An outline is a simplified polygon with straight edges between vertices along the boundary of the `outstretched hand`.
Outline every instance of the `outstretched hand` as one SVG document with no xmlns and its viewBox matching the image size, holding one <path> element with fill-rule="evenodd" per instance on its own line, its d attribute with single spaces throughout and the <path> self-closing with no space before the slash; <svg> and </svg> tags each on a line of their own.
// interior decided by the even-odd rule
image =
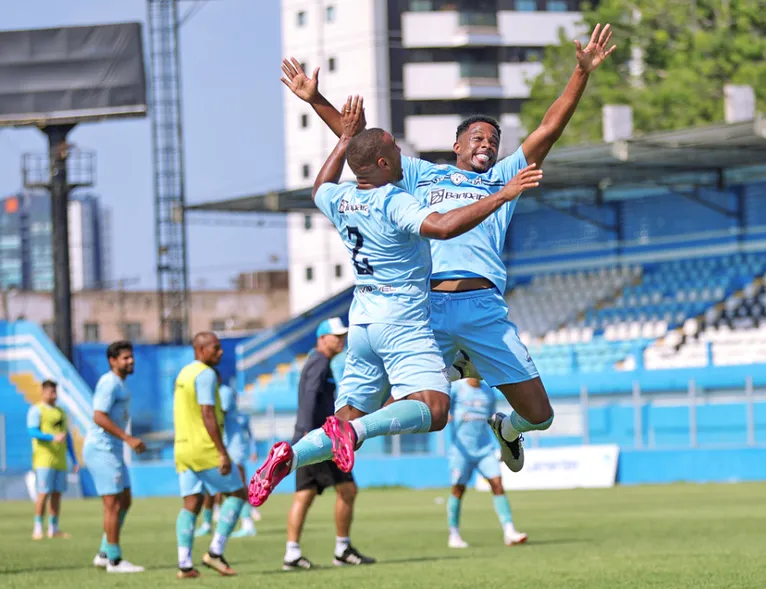
<svg viewBox="0 0 766 589">
<path fill-rule="evenodd" d="M 288 58 L 282 60 L 282 70 L 285 75 L 280 79 L 297 97 L 309 104 L 319 96 L 318 83 L 319 72 L 320 68 L 315 68 L 311 78 L 306 75 L 300 63 L 294 58 Z"/>
<path fill-rule="evenodd" d="M 608 44 L 612 34 L 611 27 L 608 23 L 601 31 L 601 26 L 599 22 L 595 27 L 590 38 L 588 45 L 583 49 L 579 40 L 574 40 L 576 51 L 576 55 L 579 67 L 587 73 L 590 73 L 600 66 L 616 47 L 616 44 L 607 49 Z"/>
<path fill-rule="evenodd" d="M 343 130 L 342 135 L 348 138 L 353 137 L 365 129 L 366 123 L 363 105 L 363 99 L 360 95 L 349 96 L 341 111 L 341 121 Z"/>
<path fill-rule="evenodd" d="M 504 200 L 509 201 L 516 199 L 523 191 L 538 187 L 543 175 L 542 169 L 538 170 L 534 162 L 517 173 L 505 186 L 501 191 Z"/>
</svg>

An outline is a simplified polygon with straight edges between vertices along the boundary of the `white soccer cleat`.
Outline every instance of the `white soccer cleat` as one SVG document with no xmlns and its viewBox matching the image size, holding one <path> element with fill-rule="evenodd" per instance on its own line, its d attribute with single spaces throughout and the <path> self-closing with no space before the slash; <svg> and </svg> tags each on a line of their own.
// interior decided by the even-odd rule
<svg viewBox="0 0 766 589">
<path fill-rule="evenodd" d="M 453 362 L 453 367 L 459 371 L 462 379 L 471 378 L 482 380 L 476 368 L 466 353 L 461 350 L 459 350 Z"/>
<path fill-rule="evenodd" d="M 251 507 L 251 519 L 256 522 L 260 522 L 262 518 L 262 514 L 260 512 L 257 508 Z"/>
<path fill-rule="evenodd" d="M 114 565 L 110 563 L 107 564 L 106 571 L 109 573 L 137 573 L 144 572 L 144 567 L 132 564 L 128 561 L 123 559 L 119 561 L 119 563 Z"/>
<path fill-rule="evenodd" d="M 106 555 L 98 554 L 93 558 L 93 567 L 106 568 L 109 564 L 109 560 Z"/>
<path fill-rule="evenodd" d="M 511 546 L 525 543 L 528 538 L 528 534 L 515 531 L 513 532 L 504 534 L 504 541 L 507 546 Z"/>
<path fill-rule="evenodd" d="M 456 535 L 449 535 L 448 548 L 455 548 L 462 549 L 470 547 L 460 536 Z"/>
</svg>

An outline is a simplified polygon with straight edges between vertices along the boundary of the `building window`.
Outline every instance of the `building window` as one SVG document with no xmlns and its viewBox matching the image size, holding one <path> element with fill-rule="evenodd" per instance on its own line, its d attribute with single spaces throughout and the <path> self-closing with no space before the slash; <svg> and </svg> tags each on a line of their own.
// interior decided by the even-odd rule
<svg viewBox="0 0 766 589">
<path fill-rule="evenodd" d="M 307 128 L 309 124 L 309 116 L 306 114 L 302 114 L 300 119 L 301 123 L 300 121 L 301 128 Z"/>
<path fill-rule="evenodd" d="M 308 214 L 304 215 L 304 226 L 305 230 L 310 230 L 312 227 L 312 216 Z"/>
<path fill-rule="evenodd" d="M 136 322 L 125 322 L 120 325 L 120 329 L 122 333 L 123 338 L 127 340 L 132 342 L 136 342 L 141 340 L 142 331 L 142 327 L 140 323 Z"/>
<path fill-rule="evenodd" d="M 224 320 L 212 320 L 211 323 L 211 330 L 215 332 L 221 332 L 226 331 L 226 321 Z"/>
<path fill-rule="evenodd" d="M 308 67 L 307 62 L 300 62 L 300 66 L 303 71 L 306 72 L 308 71 Z"/>
<path fill-rule="evenodd" d="M 311 173 L 310 165 L 305 163 L 302 167 L 302 176 L 304 179 L 308 179 L 310 177 Z"/>
<path fill-rule="evenodd" d="M 330 5 L 326 7 L 326 21 L 327 23 L 331 23 L 335 22 L 335 7 L 332 5 Z"/>
<path fill-rule="evenodd" d="M 411 0 L 410 5 L 410 10 L 414 12 L 421 11 L 433 11 L 433 0 Z"/>
<path fill-rule="evenodd" d="M 328 69 L 331 73 L 332 72 L 336 71 L 336 60 L 333 56 L 328 59 Z"/>
<path fill-rule="evenodd" d="M 342 274 L 343 274 L 342 270 L 342 266 L 340 264 L 336 264 L 335 267 L 335 277 L 338 278 L 342 278 Z"/>
<path fill-rule="evenodd" d="M 313 267 L 309 266 L 305 269 L 306 282 L 311 282 L 313 279 Z"/>
<path fill-rule="evenodd" d="M 515 11 L 537 11 L 537 4 L 536 0 L 515 0 Z"/>
<path fill-rule="evenodd" d="M 547 11 L 551 11 L 564 12 L 568 11 L 568 6 L 566 0 L 547 0 L 545 6 Z"/>
<path fill-rule="evenodd" d="M 296 22 L 298 27 L 302 27 L 306 25 L 307 21 L 307 13 L 304 11 L 299 11 L 296 15 Z"/>
<path fill-rule="evenodd" d="M 83 325 L 84 331 L 84 342 L 98 342 L 100 339 L 100 327 L 98 323 L 86 323 Z"/>
</svg>

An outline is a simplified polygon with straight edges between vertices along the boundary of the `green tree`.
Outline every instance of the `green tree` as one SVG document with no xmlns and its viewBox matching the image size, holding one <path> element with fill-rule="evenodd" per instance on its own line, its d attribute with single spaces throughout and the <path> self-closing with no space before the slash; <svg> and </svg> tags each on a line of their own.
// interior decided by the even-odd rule
<svg viewBox="0 0 766 589">
<path fill-rule="evenodd" d="M 600 141 L 602 136 L 601 108 L 606 104 L 628 104 L 633 108 L 634 134 L 682 128 L 722 121 L 724 117 L 723 88 L 726 83 L 751 85 L 756 93 L 757 111 L 766 112 L 766 10 L 761 0 L 603 0 L 597 6 L 587 5 L 583 8 L 582 27 L 591 30 L 598 23 L 611 23 L 614 33 L 612 40 L 618 47 L 611 56 L 591 77 L 586 91 L 560 143 L 573 144 Z M 547 109 L 565 87 L 576 62 L 573 42 L 561 30 L 559 45 L 546 48 L 542 73 L 532 82 L 530 99 L 522 106 L 521 119 L 526 129 L 535 129 Z M 637 54 L 642 55 L 642 64 L 638 71 L 631 71 L 630 59 Z"/>
</svg>

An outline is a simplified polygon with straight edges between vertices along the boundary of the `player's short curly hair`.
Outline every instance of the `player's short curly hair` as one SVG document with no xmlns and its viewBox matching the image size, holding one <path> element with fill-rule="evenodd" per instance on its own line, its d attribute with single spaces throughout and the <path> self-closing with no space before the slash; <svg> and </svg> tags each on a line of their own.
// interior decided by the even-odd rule
<svg viewBox="0 0 766 589">
<path fill-rule="evenodd" d="M 463 120 L 457 128 L 456 135 L 456 140 L 474 124 L 478 122 L 488 123 L 496 129 L 499 137 L 501 136 L 501 128 L 497 120 L 491 116 L 477 114 L 469 117 Z"/>
</svg>

